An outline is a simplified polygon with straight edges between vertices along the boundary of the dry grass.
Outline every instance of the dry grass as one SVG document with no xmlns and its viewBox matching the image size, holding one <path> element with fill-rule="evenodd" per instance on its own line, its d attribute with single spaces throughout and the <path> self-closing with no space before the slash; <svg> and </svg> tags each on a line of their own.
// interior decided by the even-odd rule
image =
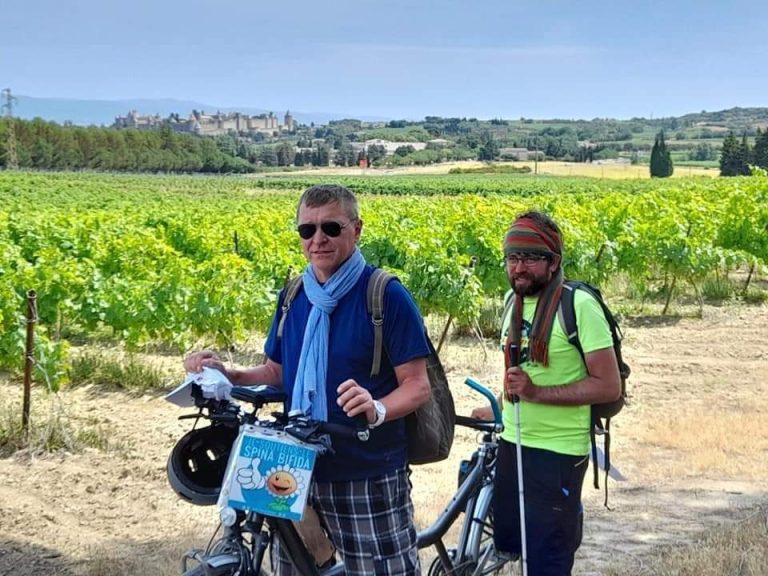
<svg viewBox="0 0 768 576">
<path fill-rule="evenodd" d="M 636 165 L 612 163 L 572 163 L 552 161 L 546 162 L 538 162 L 537 167 L 533 161 L 500 163 L 520 167 L 527 166 L 543 175 L 593 177 L 597 178 L 616 179 L 650 178 L 648 165 Z M 391 168 L 362 169 L 355 167 L 329 167 L 300 171 L 287 172 L 286 175 L 293 176 L 315 175 L 320 176 L 370 176 L 400 174 L 447 174 L 452 168 L 460 168 L 464 169 L 482 167 L 484 163 L 476 161 L 461 161 L 422 166 L 414 166 Z M 695 167 L 677 167 L 672 177 L 705 176 L 715 177 L 719 175 L 719 170 Z"/>
<path fill-rule="evenodd" d="M 581 575 L 678 575 L 768 574 L 765 479 L 768 475 L 768 436 L 764 422 L 768 407 L 765 343 L 768 336 L 768 307 L 729 306 L 724 308 L 707 307 L 701 320 L 679 318 L 671 322 L 626 322 L 626 352 L 634 373 L 629 385 L 634 401 L 614 424 L 614 460 L 629 477 L 628 483 L 610 485 L 614 513 L 602 510 L 602 493 L 585 486 L 586 532 L 574 573 Z M 174 420 L 178 414 L 152 394 L 142 396 L 80 387 L 62 391 L 78 424 L 114 431 L 109 442 L 134 442 L 121 452 L 87 451 L 83 454 L 21 462 L 14 458 L 0 460 L 1 532 L 13 538 L 0 547 L 0 568 L 13 565 L 17 575 L 64 574 L 75 576 L 155 574 L 162 576 L 178 574 L 178 557 L 187 548 L 205 546 L 215 522 L 215 511 L 182 504 L 173 497 L 165 479 L 164 464 L 169 449 L 188 424 Z M 485 402 L 462 383 L 469 375 L 496 390 L 503 365 L 494 342 L 465 337 L 449 340 L 441 355 L 461 415 Z M 459 429 L 448 461 L 415 468 L 412 476 L 417 523 L 422 527 L 432 523 L 456 490 L 458 461 L 468 457 L 477 445 L 475 433 Z M 238 364 L 252 365 L 262 344 L 257 341 L 231 359 Z M 164 357 L 159 362 L 181 377 L 180 358 Z M 35 566 L 15 563 L 14 549 L 36 557 Z M 446 319 L 428 318 L 431 333 L 437 341 Z M 433 553 L 424 550 L 422 557 L 425 571 Z M 15 386 L 5 383 L 6 397 L 16 395 Z M 745 521 L 741 520 L 762 503 L 762 510 Z M 48 480 L 53 472 L 61 480 L 58 486 Z M 609 559 L 623 562 L 608 568 Z M 445 541 L 455 540 L 455 530 Z M 103 493 L 106 485 L 115 493 Z"/>
<path fill-rule="evenodd" d="M 86 558 L 80 562 L 77 571 L 78 576 L 177 576 L 181 573 L 180 566 L 182 553 L 203 547 L 207 542 L 201 542 L 199 533 L 189 530 L 181 536 L 174 534 L 172 540 L 162 538 L 162 534 L 149 534 L 147 540 L 139 543 L 127 542 L 122 545 L 113 543 L 90 547 Z M 192 568 L 196 563 L 190 562 L 187 568 Z M 206 530 L 212 531 L 212 526 L 206 526 Z"/>
<path fill-rule="evenodd" d="M 28 428 L 25 432 L 22 427 L 21 386 L 17 396 L 3 399 L 0 405 L 0 458 L 12 454 L 33 456 L 56 452 L 78 453 L 89 447 L 104 450 L 119 449 L 106 430 L 90 417 L 69 414 L 60 394 L 46 393 L 38 388 L 34 390 L 31 398 Z"/>
<path fill-rule="evenodd" d="M 648 165 L 636 165 L 613 163 L 591 163 L 539 162 L 538 167 L 538 173 L 559 176 L 576 176 L 612 179 L 643 179 L 650 178 L 650 173 Z M 674 172 L 673 177 L 705 176 L 715 177 L 719 175 L 719 170 L 693 167 L 677 167 Z M 534 162 L 520 162 L 519 165 L 527 165 L 534 169 Z"/>
<path fill-rule="evenodd" d="M 738 478 L 744 480 L 758 480 L 768 478 L 768 434 L 766 430 L 765 411 L 748 408 L 738 412 L 721 411 L 714 405 L 705 414 L 697 413 L 681 414 L 670 421 L 665 419 L 647 422 L 647 427 L 638 430 L 638 440 L 670 455 L 664 461 L 666 473 L 682 478 L 689 477 Z"/>
<path fill-rule="evenodd" d="M 768 572 L 768 515 L 762 507 L 740 522 L 711 531 L 689 545 L 665 547 L 649 560 L 633 570 L 628 570 L 626 565 L 612 566 L 605 571 L 604 576 L 722 576 L 727 575 L 750 576 L 765 576 Z"/>
</svg>

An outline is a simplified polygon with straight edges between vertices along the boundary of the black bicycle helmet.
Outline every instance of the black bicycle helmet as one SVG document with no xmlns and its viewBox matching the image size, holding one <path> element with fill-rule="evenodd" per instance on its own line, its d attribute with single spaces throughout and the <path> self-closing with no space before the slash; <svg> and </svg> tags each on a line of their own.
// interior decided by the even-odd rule
<svg viewBox="0 0 768 576">
<path fill-rule="evenodd" d="M 237 428 L 220 425 L 213 425 L 189 431 L 177 442 L 168 459 L 167 474 L 171 487 L 182 498 L 194 504 L 202 506 L 215 505 L 218 499 L 232 446 L 238 434 Z"/>
</svg>

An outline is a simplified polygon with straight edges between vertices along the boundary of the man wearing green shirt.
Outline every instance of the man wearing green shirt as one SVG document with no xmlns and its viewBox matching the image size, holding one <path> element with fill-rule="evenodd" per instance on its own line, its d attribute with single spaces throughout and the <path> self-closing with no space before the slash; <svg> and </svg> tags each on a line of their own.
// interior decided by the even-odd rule
<svg viewBox="0 0 768 576">
<path fill-rule="evenodd" d="M 513 303 L 503 323 L 502 338 L 505 354 L 504 391 L 502 395 L 504 430 L 499 446 L 494 491 L 494 537 L 498 552 L 522 554 L 516 445 L 518 425 L 520 429 L 528 575 L 533 576 L 562 576 L 571 574 L 575 552 L 580 543 L 582 518 L 581 489 L 589 458 L 590 405 L 616 400 L 620 393 L 620 379 L 609 327 L 598 302 L 586 292 L 578 289 L 575 294 L 575 315 L 585 358 L 570 344 L 557 317 L 563 285 L 562 261 L 563 244 L 559 228 L 551 218 L 541 212 L 527 212 L 516 219 L 505 235 L 504 252 Z M 474 412 L 477 417 L 490 417 L 484 408 Z M 515 409 L 512 398 L 520 400 L 519 410 Z"/>
</svg>

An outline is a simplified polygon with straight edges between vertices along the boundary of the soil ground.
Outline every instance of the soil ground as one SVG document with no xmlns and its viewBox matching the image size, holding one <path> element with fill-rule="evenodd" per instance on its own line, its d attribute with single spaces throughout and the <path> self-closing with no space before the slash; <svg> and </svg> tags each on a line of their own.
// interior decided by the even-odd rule
<svg viewBox="0 0 768 576">
<path fill-rule="evenodd" d="M 704 307 L 703 319 L 637 319 L 625 322 L 625 351 L 633 372 L 630 382 L 631 403 L 613 423 L 613 461 L 628 480 L 609 483 L 611 512 L 603 508 L 603 493 L 585 482 L 585 535 L 573 573 L 599 576 L 611 562 L 621 564 L 623 574 L 640 574 L 646 561 L 665 545 L 682 545 L 707 529 L 733 524 L 768 502 L 768 436 L 765 423 L 768 410 L 768 306 Z M 36 394 L 33 402 L 97 433 L 108 441 L 109 449 L 40 456 L 20 453 L 0 461 L 0 575 L 80 575 L 176 574 L 180 552 L 194 546 L 204 546 L 215 525 L 215 510 L 182 503 L 171 491 L 165 477 L 166 458 L 175 442 L 191 425 L 176 418 L 184 411 L 164 401 L 161 394 L 139 396 L 93 388 L 77 388 L 61 392 L 57 398 Z M 467 338 L 453 340 L 442 353 L 460 413 L 467 413 L 481 401 L 461 383 L 470 375 L 495 388 L 501 372 L 501 358 L 489 341 Z M 449 461 L 415 469 L 413 477 L 417 519 L 423 526 L 434 518 L 455 488 L 457 461 L 471 453 L 475 435 L 460 430 Z M 0 396 L 8 404 L 22 395 L 19 383 L 0 382 Z"/>
</svg>

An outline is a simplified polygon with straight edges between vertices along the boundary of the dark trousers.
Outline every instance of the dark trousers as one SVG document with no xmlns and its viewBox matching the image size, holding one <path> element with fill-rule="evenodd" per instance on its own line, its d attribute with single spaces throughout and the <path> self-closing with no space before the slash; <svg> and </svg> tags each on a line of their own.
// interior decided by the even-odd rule
<svg viewBox="0 0 768 576">
<path fill-rule="evenodd" d="M 567 576 L 571 574 L 575 553 L 581 542 L 583 515 L 581 503 L 581 488 L 589 460 L 587 456 L 571 456 L 540 449 L 522 447 L 522 457 L 528 576 Z M 494 487 L 494 538 L 497 549 L 506 552 L 521 554 L 519 498 L 517 475 L 516 445 L 500 439 Z"/>
</svg>

